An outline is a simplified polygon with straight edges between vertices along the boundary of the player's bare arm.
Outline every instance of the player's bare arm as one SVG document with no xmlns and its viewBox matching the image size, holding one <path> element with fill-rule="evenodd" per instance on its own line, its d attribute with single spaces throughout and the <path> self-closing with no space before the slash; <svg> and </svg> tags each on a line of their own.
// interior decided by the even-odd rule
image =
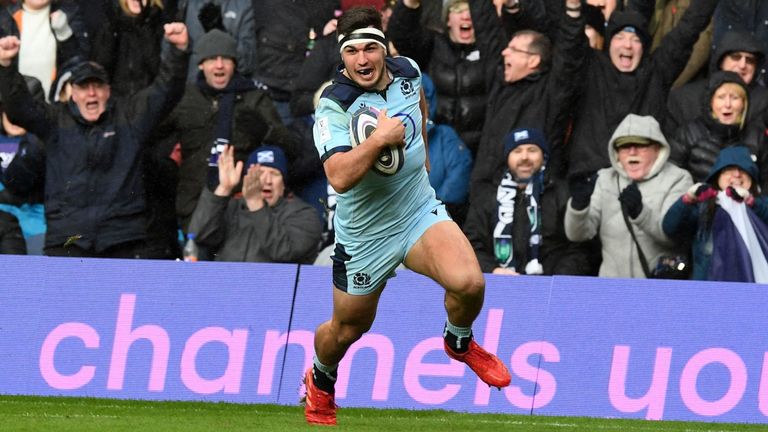
<svg viewBox="0 0 768 432">
<path fill-rule="evenodd" d="M 390 146 L 404 146 L 405 127 L 400 119 L 387 117 L 387 110 L 383 108 L 378 115 L 376 131 L 359 145 L 349 151 L 335 154 L 325 161 L 324 167 L 329 183 L 339 193 L 343 193 L 354 187 L 371 168 L 383 149 Z"/>
</svg>

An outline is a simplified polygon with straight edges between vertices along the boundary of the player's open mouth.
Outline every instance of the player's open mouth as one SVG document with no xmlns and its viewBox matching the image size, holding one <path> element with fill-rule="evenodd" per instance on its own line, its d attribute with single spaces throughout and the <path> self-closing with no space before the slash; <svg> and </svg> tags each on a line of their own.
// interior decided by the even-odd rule
<svg viewBox="0 0 768 432">
<path fill-rule="evenodd" d="M 364 77 L 368 77 L 373 74 L 373 68 L 366 68 L 362 69 L 358 69 L 357 72 L 360 75 Z"/>
</svg>

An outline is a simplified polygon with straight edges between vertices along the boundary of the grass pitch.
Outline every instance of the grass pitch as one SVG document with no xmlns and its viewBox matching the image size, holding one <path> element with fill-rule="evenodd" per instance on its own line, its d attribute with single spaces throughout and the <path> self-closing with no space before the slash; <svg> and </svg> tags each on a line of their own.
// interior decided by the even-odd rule
<svg viewBox="0 0 768 432">
<path fill-rule="evenodd" d="M 302 408 L 298 406 L 254 405 L 196 402 L 161 402 L 84 398 L 15 396 L 0 396 L 1 431 L 140 431 L 144 432 L 159 431 L 165 432 L 184 431 L 301 431 L 322 429 L 327 430 L 382 431 L 555 431 L 690 432 L 767 431 L 768 425 L 678 422 L 586 418 L 582 417 L 552 417 L 490 414 L 471 414 L 442 411 L 415 411 L 345 408 L 339 411 L 339 428 L 309 427 L 304 421 Z"/>
</svg>

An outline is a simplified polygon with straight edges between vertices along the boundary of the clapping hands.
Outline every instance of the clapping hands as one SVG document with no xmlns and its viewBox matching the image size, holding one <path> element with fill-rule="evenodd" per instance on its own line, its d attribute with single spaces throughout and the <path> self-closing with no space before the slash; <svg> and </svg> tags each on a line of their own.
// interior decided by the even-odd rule
<svg viewBox="0 0 768 432">
<path fill-rule="evenodd" d="M 223 151 L 218 157 L 219 184 L 213 193 L 218 196 L 229 196 L 240 182 L 243 168 L 243 161 L 235 161 L 234 152 L 234 146 L 230 145 L 226 145 Z"/>
</svg>

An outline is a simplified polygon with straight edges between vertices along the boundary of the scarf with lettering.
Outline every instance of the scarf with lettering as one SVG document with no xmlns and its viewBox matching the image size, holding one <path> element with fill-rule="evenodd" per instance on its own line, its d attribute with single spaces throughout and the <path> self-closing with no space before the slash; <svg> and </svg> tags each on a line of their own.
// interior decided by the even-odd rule
<svg viewBox="0 0 768 432">
<path fill-rule="evenodd" d="M 531 274 L 542 274 L 542 269 L 538 259 L 542 241 L 541 232 L 541 217 L 540 202 L 543 186 L 543 172 L 539 172 L 531 178 L 529 182 L 525 183 L 525 188 L 521 190 L 518 183 L 508 170 L 497 189 L 497 220 L 494 230 L 494 252 L 496 260 L 500 267 L 514 269 L 520 273 Z M 527 205 L 527 215 L 529 220 L 530 232 L 528 240 L 528 263 L 516 263 L 521 266 L 525 264 L 525 269 L 515 269 L 516 262 L 513 245 L 513 229 L 515 204 L 517 199 L 524 199 Z"/>
</svg>

